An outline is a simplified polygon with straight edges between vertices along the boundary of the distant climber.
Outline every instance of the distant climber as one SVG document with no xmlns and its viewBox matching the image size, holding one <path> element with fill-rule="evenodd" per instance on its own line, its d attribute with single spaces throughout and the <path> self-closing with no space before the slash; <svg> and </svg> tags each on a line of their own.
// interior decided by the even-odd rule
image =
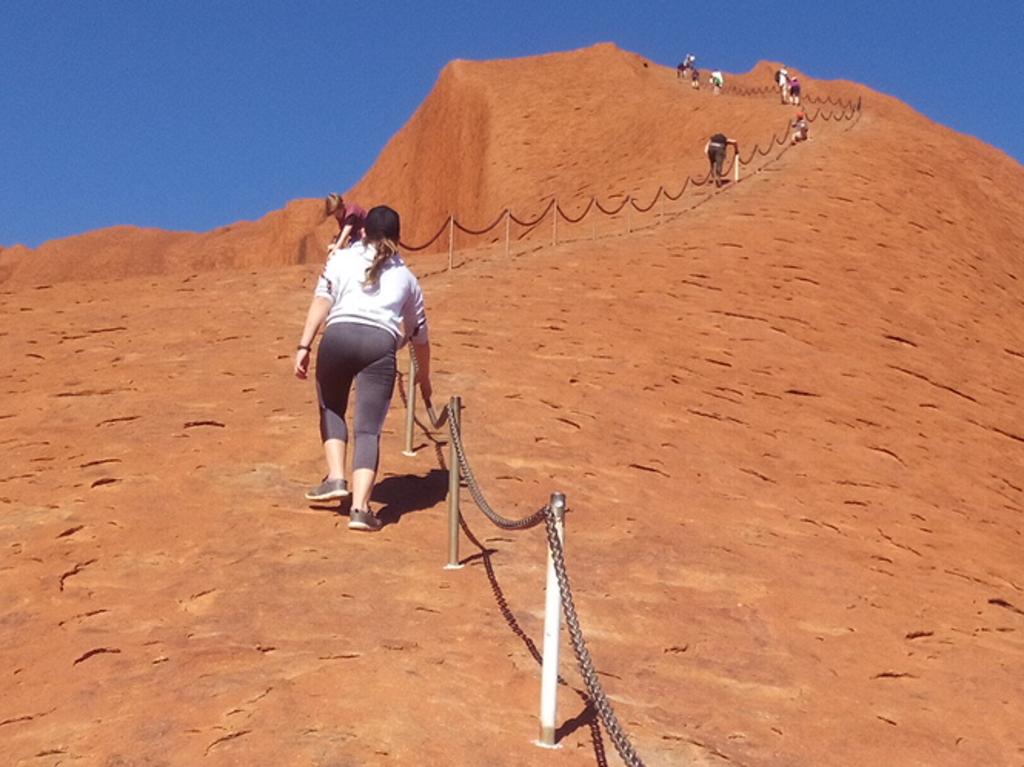
<svg viewBox="0 0 1024 767">
<path fill-rule="evenodd" d="M 700 89 L 700 72 L 695 66 L 692 70 L 691 79 L 691 89 Z"/>
<path fill-rule="evenodd" d="M 329 253 L 338 248 L 345 248 L 362 238 L 366 212 L 361 206 L 351 202 L 346 202 L 340 194 L 332 193 L 325 198 L 325 216 L 335 218 L 339 227 L 339 232 L 328 247 Z"/>
<path fill-rule="evenodd" d="M 684 79 L 689 71 L 695 70 L 695 65 L 696 57 L 692 54 L 687 54 L 682 62 L 677 67 L 677 77 L 680 79 Z"/>
<path fill-rule="evenodd" d="M 775 74 L 775 83 L 779 89 L 780 97 L 780 103 L 785 104 L 789 104 L 789 74 L 784 64 Z"/>
<path fill-rule="evenodd" d="M 809 136 L 809 123 L 807 119 L 806 114 L 803 110 L 799 110 L 796 115 L 792 123 L 794 130 L 790 144 L 794 145 L 800 142 L 808 140 Z"/>
<path fill-rule="evenodd" d="M 799 80 L 796 76 L 789 78 L 788 88 L 791 105 L 800 106 L 801 102 L 801 85 Z"/>
<path fill-rule="evenodd" d="M 721 133 L 716 133 L 710 137 L 705 147 L 705 152 L 709 160 L 710 167 L 709 172 L 715 183 L 715 187 L 721 187 L 723 182 L 723 167 L 728 147 L 732 146 L 737 156 L 739 152 L 738 142 Z"/>
<path fill-rule="evenodd" d="M 723 73 L 719 70 L 714 70 L 711 74 L 709 81 L 713 89 L 713 93 L 716 95 L 720 94 L 725 82 Z"/>
</svg>

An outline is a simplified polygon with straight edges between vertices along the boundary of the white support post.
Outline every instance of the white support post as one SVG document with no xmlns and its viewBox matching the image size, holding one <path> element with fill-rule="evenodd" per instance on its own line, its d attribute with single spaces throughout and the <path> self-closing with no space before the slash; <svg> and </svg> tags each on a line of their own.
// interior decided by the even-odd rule
<svg viewBox="0 0 1024 767">
<path fill-rule="evenodd" d="M 559 748 L 556 738 L 557 697 L 562 601 L 560 588 L 555 571 L 552 553 L 549 546 L 547 561 L 547 576 L 543 646 L 540 716 L 540 734 L 536 745 L 547 748 Z M 552 493 L 550 504 L 556 520 L 556 530 L 564 550 L 564 517 L 566 506 L 565 494 Z"/>
<path fill-rule="evenodd" d="M 507 260 L 510 255 L 510 236 L 511 214 L 510 208 L 506 213 L 505 240 L 505 254 Z"/>
<path fill-rule="evenodd" d="M 734 182 L 738 182 L 740 179 L 740 163 L 739 154 L 737 150 L 734 157 Z"/>
<path fill-rule="evenodd" d="M 449 223 L 448 271 L 451 271 L 453 267 L 454 237 L 454 217 L 452 214 Z"/>
</svg>

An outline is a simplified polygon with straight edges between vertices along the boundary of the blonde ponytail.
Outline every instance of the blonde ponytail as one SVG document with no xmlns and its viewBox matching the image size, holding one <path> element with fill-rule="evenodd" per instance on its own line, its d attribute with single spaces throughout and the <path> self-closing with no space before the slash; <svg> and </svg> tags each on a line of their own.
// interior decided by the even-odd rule
<svg viewBox="0 0 1024 767">
<path fill-rule="evenodd" d="M 379 284 L 380 276 L 387 261 L 398 252 L 398 245 L 394 240 L 384 237 L 379 240 L 366 244 L 374 246 L 375 251 L 375 255 L 372 262 L 365 272 L 364 283 L 364 288 L 376 288 Z"/>
</svg>

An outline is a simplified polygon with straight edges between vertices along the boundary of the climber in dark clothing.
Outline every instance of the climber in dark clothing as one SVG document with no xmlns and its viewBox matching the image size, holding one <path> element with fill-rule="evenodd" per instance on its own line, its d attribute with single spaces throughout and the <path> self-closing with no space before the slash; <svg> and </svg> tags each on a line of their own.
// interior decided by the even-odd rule
<svg viewBox="0 0 1024 767">
<path fill-rule="evenodd" d="M 738 142 L 721 133 L 716 133 L 710 137 L 705 147 L 705 152 L 709 160 L 710 167 L 709 172 L 715 183 L 716 187 L 720 187 L 723 182 L 723 169 L 728 147 L 732 146 L 737 156 L 739 152 Z"/>
</svg>

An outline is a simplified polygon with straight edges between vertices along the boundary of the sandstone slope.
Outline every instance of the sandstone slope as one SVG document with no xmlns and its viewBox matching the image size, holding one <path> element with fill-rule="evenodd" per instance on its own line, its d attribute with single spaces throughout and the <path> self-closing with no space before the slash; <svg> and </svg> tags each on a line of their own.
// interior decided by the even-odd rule
<svg viewBox="0 0 1024 767">
<path fill-rule="evenodd" d="M 456 270 L 424 278 L 435 343 L 435 390 L 465 398 L 465 438 L 474 470 L 491 502 L 509 517 L 532 512 L 556 489 L 569 495 L 568 564 L 586 636 L 612 703 L 647 765 L 1015 765 L 1024 757 L 1018 703 L 1024 692 L 1024 575 L 1020 555 L 1024 508 L 1024 304 L 1021 291 L 1024 169 L 999 152 L 934 124 L 894 100 L 851 85 L 833 84 L 840 95 L 864 95 L 864 112 L 857 122 L 814 126 L 814 137 L 720 194 L 683 199 L 642 231 L 542 247 L 518 244 L 510 259 L 489 250 L 460 252 Z M 541 531 L 507 534 L 490 527 L 462 493 L 469 526 L 487 553 L 463 538 L 464 571 L 445 571 L 445 447 L 420 433 L 416 458 L 401 457 L 402 409 L 390 415 L 377 502 L 389 524 L 377 537 L 348 533 L 335 509 L 304 504 L 300 493 L 320 472 L 313 391 L 290 377 L 289 362 L 317 266 L 309 264 L 106 281 L 71 291 L 59 284 L 6 288 L 1 296 L 0 441 L 7 460 L 0 481 L 0 762 L 18 765 L 615 764 L 610 743 L 596 741 L 570 660 L 560 701 L 562 751 L 550 754 L 529 743 L 536 733 L 544 548 Z M 442 78 L 481 67 L 488 87 L 521 83 L 487 104 L 513 115 L 537 108 L 524 83 L 573 80 L 588 58 L 666 87 L 664 109 L 733 110 L 761 126 L 788 115 L 774 100 L 678 93 L 673 74 L 610 48 L 522 61 L 452 66 Z M 561 170 L 580 194 L 655 184 L 606 147 L 608 160 L 566 161 Z M 516 178 L 500 163 L 501 172 L 480 172 L 480 192 L 527 204 L 564 188 Z M 567 95 L 533 111 L 537 163 L 547 159 L 574 101 Z M 487 162 L 523 147 L 489 120 Z M 397 139 L 381 157 L 421 158 Z M 621 116 L 582 128 L 597 137 Z"/>
</svg>

